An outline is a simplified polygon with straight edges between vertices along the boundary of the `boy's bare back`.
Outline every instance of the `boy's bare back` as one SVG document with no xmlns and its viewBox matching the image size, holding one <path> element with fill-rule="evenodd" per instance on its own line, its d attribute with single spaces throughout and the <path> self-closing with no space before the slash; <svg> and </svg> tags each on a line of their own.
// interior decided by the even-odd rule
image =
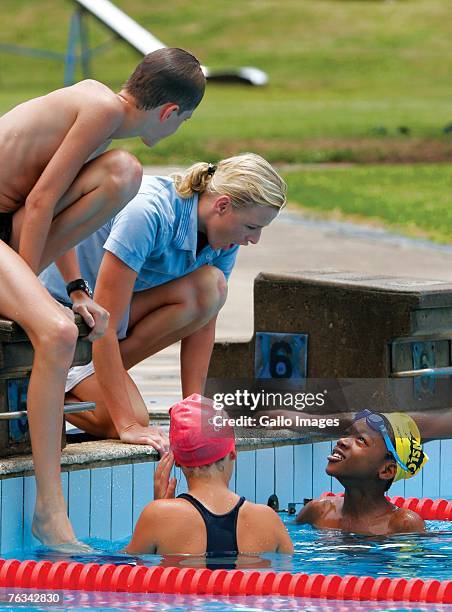
<svg viewBox="0 0 452 612">
<path fill-rule="evenodd" d="M 21 104 L 0 118 L 0 211 L 3 215 L 3 233 L 8 243 L 36 273 L 86 237 L 92 226 L 104 222 L 116 214 L 137 192 L 143 169 L 134 156 L 120 151 L 104 152 L 110 141 L 117 138 L 139 137 L 150 147 L 175 132 L 185 119 L 190 117 L 204 93 L 205 79 L 198 60 L 184 50 L 163 48 L 146 55 L 118 94 L 95 80 L 88 80 Z M 79 272 L 72 253 L 65 258 L 65 275 L 73 279 Z"/>
<path fill-rule="evenodd" d="M 113 132 L 122 122 L 124 115 L 124 106 L 120 96 L 101 83 L 93 80 L 85 80 L 70 87 L 59 89 L 41 97 L 30 100 L 17 106 L 0 118 L 0 149 L 1 153 L 0 176 L 0 212 L 13 212 L 22 205 L 35 186 L 45 195 L 51 189 L 57 199 L 62 196 L 88 158 L 98 149 L 107 145 Z"/>
</svg>

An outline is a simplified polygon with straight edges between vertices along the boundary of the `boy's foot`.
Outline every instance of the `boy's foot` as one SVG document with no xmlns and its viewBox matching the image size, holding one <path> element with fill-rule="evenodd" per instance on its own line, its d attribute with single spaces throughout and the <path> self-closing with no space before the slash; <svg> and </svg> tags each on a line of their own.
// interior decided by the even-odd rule
<svg viewBox="0 0 452 612">
<path fill-rule="evenodd" d="M 52 551 L 66 555 L 71 555 L 90 554 L 95 553 L 95 550 L 90 546 L 78 540 L 73 540 L 75 541 L 51 545 L 46 544 L 46 547 L 52 550 Z"/>
<path fill-rule="evenodd" d="M 92 551 L 91 547 L 77 540 L 66 512 L 64 511 L 57 511 L 52 513 L 39 514 L 35 509 L 32 525 L 32 535 L 36 538 L 45 546 L 54 550 L 63 551 L 63 547 L 69 549 L 63 552 L 71 552 L 80 553 Z"/>
</svg>

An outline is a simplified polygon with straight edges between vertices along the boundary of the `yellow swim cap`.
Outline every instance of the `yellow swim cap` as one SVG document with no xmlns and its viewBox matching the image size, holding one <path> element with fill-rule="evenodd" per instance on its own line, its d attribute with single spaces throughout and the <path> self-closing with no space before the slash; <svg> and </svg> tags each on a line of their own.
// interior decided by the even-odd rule
<svg viewBox="0 0 452 612">
<path fill-rule="evenodd" d="M 416 422 L 408 415 L 404 413 L 383 413 L 383 415 L 389 422 L 392 428 L 395 440 L 395 448 L 401 460 L 408 467 L 409 471 L 405 471 L 397 464 L 397 472 L 394 481 L 410 478 L 418 473 L 428 460 L 428 456 L 423 452 L 420 433 Z"/>
</svg>

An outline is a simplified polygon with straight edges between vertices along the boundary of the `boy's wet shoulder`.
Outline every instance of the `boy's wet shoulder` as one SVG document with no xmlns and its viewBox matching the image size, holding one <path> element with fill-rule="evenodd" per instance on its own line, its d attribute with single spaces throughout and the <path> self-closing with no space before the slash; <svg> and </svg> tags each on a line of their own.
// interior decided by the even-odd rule
<svg viewBox="0 0 452 612">
<path fill-rule="evenodd" d="M 425 524 L 423 519 L 418 514 L 411 510 L 395 507 L 390 519 L 389 526 L 391 531 L 398 533 L 421 532 L 425 530 Z"/>
<path fill-rule="evenodd" d="M 330 518 L 332 514 L 337 517 L 342 510 L 343 502 L 343 497 L 338 496 L 324 497 L 309 501 L 300 511 L 297 517 L 296 522 L 304 523 L 302 522 L 313 523 L 326 517 Z"/>
</svg>

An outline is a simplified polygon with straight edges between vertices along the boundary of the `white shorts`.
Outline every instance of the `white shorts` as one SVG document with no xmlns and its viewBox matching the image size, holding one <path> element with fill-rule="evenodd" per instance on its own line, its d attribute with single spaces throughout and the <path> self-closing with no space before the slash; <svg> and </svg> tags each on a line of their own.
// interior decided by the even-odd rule
<svg viewBox="0 0 452 612">
<path fill-rule="evenodd" d="M 65 392 L 68 392 L 85 379 L 93 374 L 94 374 L 94 366 L 92 360 L 88 364 L 81 366 L 75 366 L 69 369 L 68 376 L 66 382 L 65 388 Z"/>
</svg>

